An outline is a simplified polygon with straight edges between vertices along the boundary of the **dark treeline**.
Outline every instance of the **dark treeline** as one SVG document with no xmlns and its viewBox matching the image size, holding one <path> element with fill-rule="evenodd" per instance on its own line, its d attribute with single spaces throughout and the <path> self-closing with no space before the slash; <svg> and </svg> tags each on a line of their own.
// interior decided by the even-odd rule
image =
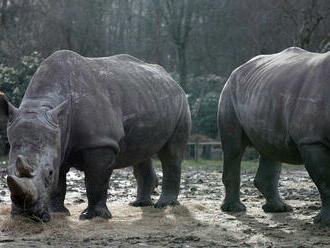
<svg viewBox="0 0 330 248">
<path fill-rule="evenodd" d="M 275 53 L 290 46 L 298 46 L 314 52 L 324 52 L 330 49 L 330 0 L 324 0 L 55 0 L 0 0 L 0 65 L 0 88 L 9 94 L 22 96 L 18 89 L 24 89 L 39 60 L 60 49 L 67 49 L 75 51 L 85 56 L 107 56 L 120 53 L 127 53 L 147 62 L 161 64 L 175 77 L 188 94 L 194 123 L 194 133 L 200 133 L 216 139 L 216 112 L 218 97 L 226 79 L 233 69 L 257 54 Z M 16 72 L 8 72 L 12 67 Z M 31 65 L 23 61 L 31 61 Z M 17 84 L 24 85 L 15 88 Z"/>
</svg>

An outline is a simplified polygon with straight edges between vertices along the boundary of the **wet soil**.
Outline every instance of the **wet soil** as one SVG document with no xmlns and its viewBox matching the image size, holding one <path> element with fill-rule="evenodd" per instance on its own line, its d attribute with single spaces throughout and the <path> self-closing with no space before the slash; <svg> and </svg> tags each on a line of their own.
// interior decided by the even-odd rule
<svg viewBox="0 0 330 248">
<path fill-rule="evenodd" d="M 318 212 L 321 206 L 317 189 L 303 168 L 299 169 L 283 169 L 280 182 L 280 192 L 286 202 L 293 206 L 293 213 L 280 213 L 274 214 L 264 213 L 261 207 L 264 203 L 264 199 L 253 185 L 255 169 L 250 169 L 242 172 L 242 200 L 248 209 L 246 213 L 227 214 L 221 211 L 220 206 L 224 196 L 224 188 L 221 182 L 221 173 L 218 166 L 187 166 L 183 167 L 181 191 L 179 198 L 181 205 L 164 209 L 156 209 L 152 207 L 137 208 L 129 206 L 129 202 L 134 200 L 136 192 L 136 185 L 131 168 L 114 171 L 112 176 L 107 204 L 114 218 L 108 220 L 96 219 L 89 221 L 78 221 L 79 214 L 86 207 L 87 202 L 82 171 L 71 170 L 68 175 L 68 190 L 65 203 L 71 212 L 71 216 L 53 215 L 50 223 L 35 223 L 29 220 L 20 218 L 16 219 L 10 218 L 10 203 L 9 194 L 5 181 L 4 164 L 0 172 L 0 247 L 330 247 L 330 228 L 322 227 L 313 224 L 313 218 Z M 154 202 L 158 199 L 161 187 L 158 188 L 153 196 Z M 160 167 L 156 167 L 157 174 L 160 180 L 162 175 Z"/>
</svg>

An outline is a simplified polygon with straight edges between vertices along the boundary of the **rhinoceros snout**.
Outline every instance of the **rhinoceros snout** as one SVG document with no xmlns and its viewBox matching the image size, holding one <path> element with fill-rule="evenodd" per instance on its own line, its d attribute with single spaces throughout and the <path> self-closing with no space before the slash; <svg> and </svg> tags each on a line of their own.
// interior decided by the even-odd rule
<svg viewBox="0 0 330 248">
<path fill-rule="evenodd" d="M 23 206 L 36 202 L 38 198 L 38 192 L 35 185 L 34 184 L 31 179 L 27 178 L 20 178 L 16 176 L 12 175 L 7 177 L 7 182 L 9 189 L 11 193 L 11 198 L 14 203 L 18 205 Z"/>
<path fill-rule="evenodd" d="M 15 169 L 16 168 L 12 175 L 7 176 L 7 183 L 11 194 L 11 198 L 13 203 L 12 208 L 12 215 L 18 215 L 25 216 L 34 220 L 38 222 L 46 222 L 50 221 L 50 216 L 47 210 L 44 206 L 48 206 L 41 195 L 42 189 L 38 183 L 38 178 L 35 177 L 33 167 L 29 165 L 27 160 L 24 156 L 20 155 L 17 157 Z"/>
<path fill-rule="evenodd" d="M 22 206 L 36 202 L 38 198 L 38 191 L 35 185 L 32 180 L 33 174 L 33 168 L 29 164 L 26 158 L 22 155 L 17 155 L 16 166 L 17 175 L 9 175 L 7 178 L 7 182 L 11 195 L 12 201 L 16 204 Z"/>
</svg>

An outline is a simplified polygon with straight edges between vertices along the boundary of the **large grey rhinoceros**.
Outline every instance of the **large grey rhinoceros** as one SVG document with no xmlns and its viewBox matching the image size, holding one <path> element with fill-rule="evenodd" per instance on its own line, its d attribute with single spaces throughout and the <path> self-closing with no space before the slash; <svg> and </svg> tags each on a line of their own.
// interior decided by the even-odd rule
<svg viewBox="0 0 330 248">
<path fill-rule="evenodd" d="M 310 176 L 318 188 L 322 202 L 321 212 L 314 219 L 315 223 L 330 225 L 330 54 L 311 53 L 299 48 L 292 47 L 276 54 L 257 56 L 238 68 L 232 73 L 225 86 L 220 98 L 218 115 L 219 127 L 224 156 L 223 181 L 226 191 L 226 195 L 222 207 L 222 211 L 244 211 L 245 207 L 240 200 L 240 163 L 242 155 L 246 146 L 252 145 L 260 154 L 259 166 L 254 183 L 266 199 L 266 203 L 263 207 L 265 212 L 281 212 L 292 211 L 291 207 L 283 202 L 279 195 L 278 188 L 278 183 L 281 166 L 280 162 L 295 164 L 304 164 Z"/>
<path fill-rule="evenodd" d="M 70 213 L 64 205 L 66 189 L 66 174 L 71 166 L 84 171 L 88 202 L 88 206 L 80 215 L 80 219 L 89 219 L 97 216 L 110 219 L 111 215 L 106 205 L 107 191 L 111 174 L 114 169 L 132 166 L 138 184 L 137 199 L 132 205 L 137 206 L 152 205 L 150 196 L 156 184 L 156 176 L 151 164 L 151 156 L 158 154 L 162 164 L 163 174 L 162 193 L 155 207 L 178 204 L 177 198 L 180 186 L 181 163 L 191 124 L 190 113 L 185 93 L 161 66 L 145 63 L 128 55 L 119 55 L 102 58 L 85 58 L 74 52 L 66 50 L 55 52 L 42 63 L 32 78 L 19 108 L 15 108 L 3 94 L 0 98 L 0 117 L 8 118 L 8 136 L 11 147 L 9 157 L 10 168 L 7 182 L 11 193 L 12 205 L 12 214 L 21 214 L 45 221 L 50 219 L 49 211 Z"/>
</svg>

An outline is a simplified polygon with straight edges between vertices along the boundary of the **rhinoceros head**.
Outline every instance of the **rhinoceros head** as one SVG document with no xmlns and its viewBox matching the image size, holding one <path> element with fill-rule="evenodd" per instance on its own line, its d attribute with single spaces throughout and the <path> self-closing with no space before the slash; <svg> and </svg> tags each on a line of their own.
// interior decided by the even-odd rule
<svg viewBox="0 0 330 248">
<path fill-rule="evenodd" d="M 24 215 L 44 222 L 49 221 L 50 217 L 48 210 L 48 201 L 52 188 L 57 182 L 61 151 L 60 130 L 57 119 L 59 113 L 64 107 L 63 103 L 53 109 L 41 107 L 30 110 L 17 109 L 8 102 L 4 95 L 0 95 L 0 117 L 8 117 L 8 123 L 7 132 L 10 145 L 9 160 L 9 165 L 7 183 L 11 194 L 12 204 L 12 214 Z"/>
</svg>

